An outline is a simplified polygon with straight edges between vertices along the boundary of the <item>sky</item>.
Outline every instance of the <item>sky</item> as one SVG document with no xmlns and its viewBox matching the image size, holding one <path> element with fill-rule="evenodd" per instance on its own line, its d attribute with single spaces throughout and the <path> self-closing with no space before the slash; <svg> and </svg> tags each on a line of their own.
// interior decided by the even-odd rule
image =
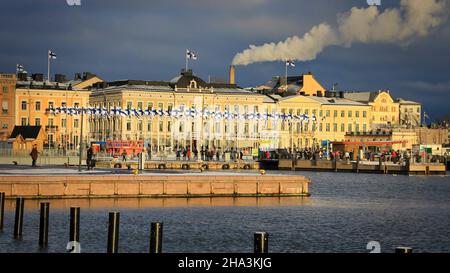
<svg viewBox="0 0 450 273">
<path fill-rule="evenodd" d="M 235 55 L 253 45 L 282 41 L 294 35 L 301 37 L 314 26 L 325 22 L 333 26 L 337 23 L 337 18 L 354 7 L 367 8 L 366 0 L 318 0 L 314 1 L 292 0 L 271 1 L 267 0 L 140 0 L 130 1 L 81 0 L 81 6 L 69 6 L 66 0 L 3 0 L 0 6 L 0 72 L 15 73 L 16 64 L 22 64 L 29 73 L 47 73 L 47 52 L 50 48 L 58 56 L 52 63 L 52 73 L 66 74 L 68 78 L 73 78 L 75 72 L 90 71 L 109 81 L 124 79 L 149 80 L 169 80 L 178 74 L 185 64 L 185 49 L 193 50 L 199 58 L 189 63 L 195 74 L 206 80 L 210 77 L 228 78 L 228 69 Z M 365 91 L 390 90 L 392 96 L 422 102 L 424 111 L 433 119 L 450 113 L 450 22 L 448 20 L 429 31 L 426 36 L 416 37 L 397 43 L 354 43 L 350 46 L 330 46 L 321 51 L 313 61 L 296 61 L 296 67 L 288 69 L 291 76 L 312 72 L 317 80 L 328 90 L 336 82 L 338 90 Z M 236 67 L 236 81 L 242 87 L 255 86 L 266 82 L 276 75 L 284 75 L 285 64 L 281 61 L 257 63 Z M 398 7 L 401 1 L 382 0 L 378 9 L 383 10 Z"/>
</svg>

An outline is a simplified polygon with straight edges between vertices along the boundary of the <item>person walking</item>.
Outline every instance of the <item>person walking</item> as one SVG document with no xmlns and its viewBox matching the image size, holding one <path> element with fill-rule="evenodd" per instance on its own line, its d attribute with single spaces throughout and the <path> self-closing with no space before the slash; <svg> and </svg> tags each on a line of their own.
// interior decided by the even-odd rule
<svg viewBox="0 0 450 273">
<path fill-rule="evenodd" d="M 93 167 L 92 161 L 93 159 L 93 151 L 92 147 L 88 147 L 90 148 L 87 151 L 87 159 L 86 157 L 87 170 L 91 170 Z"/>
<path fill-rule="evenodd" d="M 36 164 L 37 158 L 38 160 L 38 155 L 39 153 L 37 149 L 37 145 L 35 144 L 34 144 L 32 149 L 30 153 L 30 155 L 32 159 L 32 167 L 37 167 Z"/>
<path fill-rule="evenodd" d="M 126 162 L 127 157 L 127 153 L 126 150 L 123 150 L 122 155 L 122 161 L 125 162 Z"/>
</svg>

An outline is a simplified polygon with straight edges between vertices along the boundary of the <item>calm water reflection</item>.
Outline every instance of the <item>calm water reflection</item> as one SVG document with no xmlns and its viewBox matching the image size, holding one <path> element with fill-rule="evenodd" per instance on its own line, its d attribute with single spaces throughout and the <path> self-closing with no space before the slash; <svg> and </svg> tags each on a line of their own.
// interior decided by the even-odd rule
<svg viewBox="0 0 450 273">
<path fill-rule="evenodd" d="M 112 211 L 121 211 L 120 242 L 120 252 L 146 252 L 148 248 L 148 237 L 151 221 L 164 221 L 163 252 L 252 252 L 253 232 L 262 230 L 270 233 L 269 247 L 271 252 L 366 252 L 366 243 L 373 240 L 380 242 L 383 252 L 391 252 L 395 246 L 406 245 L 414 247 L 415 252 L 450 252 L 450 177 L 394 176 L 390 175 L 318 173 L 305 172 L 300 174 L 310 177 L 313 182 L 310 189 L 312 196 L 308 198 L 211 198 L 127 199 L 94 199 L 50 200 L 51 206 L 49 243 L 48 252 L 64 252 L 69 235 L 68 207 L 81 206 L 81 244 L 83 252 L 105 252 L 107 239 L 107 212 Z M 26 200 L 23 238 L 19 241 L 12 239 L 14 211 L 14 201 L 6 201 L 4 230 L 0 234 L 0 252 L 40 252 L 37 245 L 39 217 L 38 210 L 40 201 Z"/>
</svg>

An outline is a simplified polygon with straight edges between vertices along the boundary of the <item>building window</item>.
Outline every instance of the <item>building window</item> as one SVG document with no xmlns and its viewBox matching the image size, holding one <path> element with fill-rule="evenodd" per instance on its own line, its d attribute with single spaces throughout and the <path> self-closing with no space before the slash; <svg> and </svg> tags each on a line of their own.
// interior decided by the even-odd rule
<svg viewBox="0 0 450 273">
<path fill-rule="evenodd" d="M 143 102 L 138 102 L 138 104 L 137 105 L 139 110 L 142 110 L 143 108 Z"/>
<path fill-rule="evenodd" d="M 163 131 L 164 127 L 163 121 L 159 121 L 159 132 L 163 132 L 164 130 Z"/>
<path fill-rule="evenodd" d="M 336 132 L 337 132 L 338 125 L 336 124 L 338 123 L 334 123 L 333 126 L 333 131 Z"/>
<path fill-rule="evenodd" d="M 41 109 L 41 102 L 40 101 L 36 101 L 35 104 L 35 111 L 40 111 Z"/>
<path fill-rule="evenodd" d="M 3 93 L 8 93 L 8 87 L 7 86 L 3 86 Z"/>
<path fill-rule="evenodd" d="M 348 132 L 352 132 L 352 125 L 350 122 L 348 125 Z"/>
<path fill-rule="evenodd" d="M 319 130 L 321 133 L 323 128 L 321 127 L 323 127 L 321 122 L 319 125 Z"/>
<path fill-rule="evenodd" d="M 330 110 L 326 110 L 326 117 L 330 117 Z"/>
<path fill-rule="evenodd" d="M 345 130 L 345 124 L 342 123 L 341 126 L 341 132 L 344 132 Z"/>
<path fill-rule="evenodd" d="M 367 111 L 363 111 L 363 117 L 366 118 L 367 116 Z"/>
<path fill-rule="evenodd" d="M 2 113 L 4 114 L 8 114 L 9 110 L 9 102 L 7 100 L 3 100 L 2 103 Z"/>
<path fill-rule="evenodd" d="M 326 131 L 329 132 L 330 132 L 330 125 L 328 122 L 326 125 Z"/>
<path fill-rule="evenodd" d="M 80 104 L 77 102 L 74 103 L 74 108 L 79 108 Z"/>
<path fill-rule="evenodd" d="M 22 101 L 21 104 L 21 109 L 23 110 L 27 110 L 27 102 L 26 101 Z"/>
<path fill-rule="evenodd" d="M 343 109 L 341 112 L 341 117 L 345 117 L 345 111 Z"/>
<path fill-rule="evenodd" d="M 79 119 L 74 119 L 74 128 L 78 128 L 79 126 Z"/>
<path fill-rule="evenodd" d="M 171 112 L 173 108 L 173 104 L 171 103 L 168 104 L 168 108 L 169 114 Z"/>
<path fill-rule="evenodd" d="M 48 107 L 49 109 L 53 109 L 54 107 L 54 103 L 52 102 L 48 102 Z"/>
<path fill-rule="evenodd" d="M 338 114 L 338 111 L 336 110 L 334 110 L 333 117 L 335 117 L 336 118 Z"/>
<path fill-rule="evenodd" d="M 62 102 L 61 105 L 62 109 L 63 108 L 67 106 L 67 103 L 66 102 Z"/>
<path fill-rule="evenodd" d="M 320 110 L 319 113 L 319 117 L 322 117 L 323 115 L 323 110 Z"/>
<path fill-rule="evenodd" d="M 359 111 L 356 111 L 355 113 L 355 117 L 358 118 L 359 118 Z"/>
<path fill-rule="evenodd" d="M 171 127 L 172 125 L 170 121 L 168 121 L 167 124 L 167 132 L 171 132 Z"/>
<path fill-rule="evenodd" d="M 41 125 L 41 121 L 40 118 L 35 118 L 35 126 L 40 126 Z"/>
<path fill-rule="evenodd" d="M 2 125 L 2 129 L 7 129 L 8 128 L 8 124 L 7 123 L 3 123 Z"/>
<path fill-rule="evenodd" d="M 357 132 L 361 131 L 359 129 L 359 124 L 356 124 L 355 127 L 355 131 Z"/>
<path fill-rule="evenodd" d="M 143 130 L 143 124 L 142 120 L 139 120 L 138 123 L 138 131 L 142 132 L 141 131 Z"/>
<path fill-rule="evenodd" d="M 132 104 L 132 101 L 128 101 L 127 104 L 127 109 L 131 110 L 132 106 L 133 102 Z"/>
<path fill-rule="evenodd" d="M 162 110 L 164 109 L 164 104 L 162 103 L 158 103 L 158 107 L 161 111 Z"/>
<path fill-rule="evenodd" d="M 147 105 L 147 109 L 150 110 L 154 109 L 153 108 L 153 103 L 151 102 L 150 101 Z"/>
<path fill-rule="evenodd" d="M 131 121 L 127 121 L 126 127 L 127 131 L 131 131 L 131 126 L 132 128 L 131 124 Z"/>
<path fill-rule="evenodd" d="M 21 125 L 24 126 L 28 125 L 27 122 L 27 118 L 21 118 Z"/>
<path fill-rule="evenodd" d="M 352 111 L 348 111 L 348 116 L 349 118 L 352 117 Z"/>
<path fill-rule="evenodd" d="M 367 132 L 367 125 L 365 124 L 363 124 L 363 131 L 366 132 Z"/>
<path fill-rule="evenodd" d="M 150 131 L 148 132 L 152 131 L 152 123 L 150 120 L 147 124 L 147 131 Z"/>
<path fill-rule="evenodd" d="M 61 119 L 61 126 L 62 128 L 66 128 L 67 126 L 67 120 L 65 119 Z"/>
</svg>

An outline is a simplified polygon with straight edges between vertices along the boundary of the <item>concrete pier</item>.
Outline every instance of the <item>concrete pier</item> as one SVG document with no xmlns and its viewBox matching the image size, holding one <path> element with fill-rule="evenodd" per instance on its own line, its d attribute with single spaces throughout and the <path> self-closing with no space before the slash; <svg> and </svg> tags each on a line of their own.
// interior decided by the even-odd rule
<svg viewBox="0 0 450 273">
<path fill-rule="evenodd" d="M 26 198 L 72 198 L 125 197 L 209 197 L 230 196 L 234 197 L 243 196 L 309 196 L 309 179 L 299 175 L 277 175 L 208 173 L 198 174 L 191 174 L 129 175 L 35 175 L 28 176 L 12 175 L 0 176 L 0 192 L 5 192 L 6 198 L 13 198 L 19 196 Z"/>
<path fill-rule="evenodd" d="M 366 164 L 362 161 L 360 162 L 343 160 L 341 161 L 319 160 L 315 161 L 311 160 L 297 160 L 294 165 L 291 159 L 280 159 L 277 167 L 281 170 L 289 170 L 294 169 L 300 171 L 323 171 L 346 172 L 374 173 L 395 174 L 406 174 L 429 175 L 446 175 L 446 170 L 445 165 L 441 163 L 433 163 L 411 164 L 407 166 L 395 164 L 387 164 L 383 162 L 374 164 Z"/>
</svg>

